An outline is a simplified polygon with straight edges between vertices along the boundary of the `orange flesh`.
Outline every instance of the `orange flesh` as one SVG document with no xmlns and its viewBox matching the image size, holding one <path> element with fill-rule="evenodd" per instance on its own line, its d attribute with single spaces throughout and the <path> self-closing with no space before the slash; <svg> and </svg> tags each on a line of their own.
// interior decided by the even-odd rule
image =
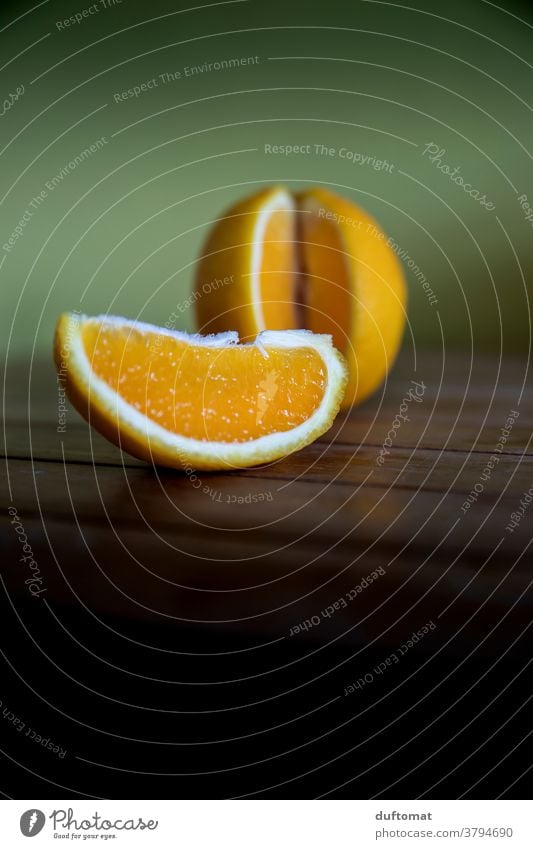
<svg viewBox="0 0 533 849">
<path fill-rule="evenodd" d="M 297 328 L 294 304 L 295 296 L 295 275 L 297 270 L 294 232 L 294 215 L 292 210 L 281 210 L 272 212 L 265 228 L 259 276 L 260 301 L 259 308 L 262 313 L 263 321 L 260 328 L 280 330 Z"/>
<path fill-rule="evenodd" d="M 335 346 L 342 352 L 346 352 L 351 334 L 350 328 L 353 300 L 349 288 L 349 276 L 347 268 L 347 258 L 337 223 L 324 217 L 324 210 L 313 209 L 299 212 L 303 282 L 303 296 L 306 304 L 305 317 L 305 327 L 313 332 L 331 334 Z"/>
<path fill-rule="evenodd" d="M 81 331 L 84 349 L 94 372 L 130 405 L 169 431 L 198 440 L 243 443 L 271 433 L 287 431 L 306 421 L 320 404 L 326 387 L 327 376 L 321 357 L 312 348 L 270 349 L 266 358 L 257 347 L 236 345 L 225 348 L 195 346 L 166 334 L 87 321 Z"/>
</svg>

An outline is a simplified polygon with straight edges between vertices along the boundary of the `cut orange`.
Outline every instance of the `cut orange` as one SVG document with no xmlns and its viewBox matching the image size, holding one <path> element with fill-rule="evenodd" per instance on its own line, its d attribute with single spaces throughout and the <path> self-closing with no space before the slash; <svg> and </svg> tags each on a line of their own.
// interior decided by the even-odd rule
<svg viewBox="0 0 533 849">
<path fill-rule="evenodd" d="M 377 222 L 360 208 L 332 192 L 322 189 L 312 189 L 294 197 L 282 186 L 264 190 L 233 207 L 212 227 L 199 262 L 194 294 L 197 321 L 201 332 L 219 332 L 235 328 L 243 339 L 252 338 L 266 329 L 281 330 L 304 327 L 315 332 L 331 334 L 335 345 L 348 359 L 350 377 L 343 403 L 347 405 L 361 402 L 380 385 L 392 365 L 400 344 L 405 323 L 406 287 L 401 265 Z M 223 285 L 214 285 L 223 278 Z"/>
<path fill-rule="evenodd" d="M 252 343 L 240 345 L 236 332 L 203 337 L 110 316 L 88 317 L 66 313 L 59 318 L 55 340 L 55 361 L 66 384 L 66 391 L 74 406 L 98 431 L 136 457 L 173 468 L 220 469 L 248 467 L 283 457 L 312 442 L 329 428 L 340 406 L 347 380 L 346 364 L 327 336 L 304 331 L 265 331 Z"/>
</svg>

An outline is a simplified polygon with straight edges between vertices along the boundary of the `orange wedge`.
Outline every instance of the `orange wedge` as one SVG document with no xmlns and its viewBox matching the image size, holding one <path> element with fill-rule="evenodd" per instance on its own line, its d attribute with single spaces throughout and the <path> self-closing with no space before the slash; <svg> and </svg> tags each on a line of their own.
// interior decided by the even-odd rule
<svg viewBox="0 0 533 849">
<path fill-rule="evenodd" d="M 265 331 L 252 343 L 240 345 L 236 332 L 203 337 L 110 316 L 88 317 L 65 313 L 58 320 L 55 339 L 55 361 L 73 406 L 103 435 L 133 455 L 147 461 L 180 469 L 196 468 L 209 470 L 250 467 L 286 456 L 312 442 L 329 428 L 339 409 L 347 381 L 347 369 L 343 359 L 333 346 L 329 337 L 305 331 Z"/>
<path fill-rule="evenodd" d="M 283 186 L 263 190 L 233 207 L 215 224 L 208 236 L 199 264 L 193 293 L 198 326 L 202 332 L 220 332 L 234 328 L 243 339 L 253 338 L 266 329 L 283 330 L 304 327 L 314 332 L 331 334 L 335 345 L 345 356 L 349 365 L 350 377 L 343 402 L 344 406 L 361 402 L 379 386 L 390 369 L 399 348 L 405 323 L 406 287 L 401 265 L 377 222 L 359 207 L 332 192 L 322 189 L 311 189 L 293 197 Z"/>
</svg>

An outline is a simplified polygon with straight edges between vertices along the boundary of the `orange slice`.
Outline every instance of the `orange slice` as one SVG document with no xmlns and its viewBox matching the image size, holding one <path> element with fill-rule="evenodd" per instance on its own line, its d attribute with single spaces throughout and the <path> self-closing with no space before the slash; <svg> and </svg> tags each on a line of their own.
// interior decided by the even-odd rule
<svg viewBox="0 0 533 849">
<path fill-rule="evenodd" d="M 379 386 L 391 367 L 399 347 L 405 323 L 406 287 L 401 265 L 377 222 L 359 207 L 332 192 L 322 189 L 312 189 L 294 197 L 284 187 L 273 187 L 262 191 L 232 208 L 212 227 L 199 262 L 194 291 L 196 318 L 201 332 L 220 332 L 233 328 L 244 338 L 253 338 L 265 329 L 280 330 L 304 327 L 314 332 L 331 334 L 335 345 L 348 359 L 350 378 L 343 402 L 345 406 L 361 402 Z"/>
<path fill-rule="evenodd" d="M 334 348 L 329 337 L 305 331 L 265 331 L 252 343 L 240 345 L 236 332 L 203 337 L 110 316 L 88 317 L 65 313 L 58 320 L 55 339 L 55 361 L 74 407 L 103 435 L 138 458 L 174 468 L 219 469 L 248 467 L 283 457 L 312 442 L 329 428 L 339 409 L 347 381 L 347 370 L 343 358 Z"/>
</svg>

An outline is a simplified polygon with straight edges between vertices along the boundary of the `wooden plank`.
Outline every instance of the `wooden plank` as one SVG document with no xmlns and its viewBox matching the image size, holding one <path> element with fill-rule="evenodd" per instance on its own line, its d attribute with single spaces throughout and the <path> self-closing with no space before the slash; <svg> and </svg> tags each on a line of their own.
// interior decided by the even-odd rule
<svg viewBox="0 0 533 849">
<path fill-rule="evenodd" d="M 211 475 L 192 481 L 182 475 L 165 472 L 156 475 L 147 469 L 126 469 L 119 473 L 115 468 L 10 461 L 8 466 L 11 497 L 21 516 L 65 522 L 76 536 L 76 520 L 90 527 L 103 526 L 111 536 L 115 528 L 143 530 L 149 539 L 155 536 L 174 546 L 176 535 L 185 542 L 179 546 L 199 557 L 225 562 L 296 547 L 304 549 L 306 558 L 330 557 L 331 548 L 375 547 L 393 554 L 405 547 L 421 553 L 430 553 L 437 544 L 446 552 L 458 553 L 468 544 L 469 556 L 480 559 L 506 538 L 506 551 L 519 551 L 528 540 L 529 521 L 525 520 L 511 533 L 505 529 L 518 502 L 516 494 L 483 493 L 467 508 L 464 493 L 426 490 L 414 491 L 398 487 L 334 485 L 302 480 L 288 482 L 251 475 Z M 3 503 L 11 503 L 7 492 Z"/>
<path fill-rule="evenodd" d="M 82 605 L 99 615 L 132 618 L 151 624 L 179 624 L 208 629 L 214 636 L 219 629 L 240 633 L 245 645 L 261 636 L 290 639 L 292 627 L 310 618 L 313 626 L 294 635 L 301 639 L 350 641 L 368 644 L 373 638 L 391 642 L 431 620 L 439 623 L 442 639 L 454 638 L 459 625 L 474 617 L 462 639 L 474 642 L 503 616 L 499 637 L 532 619 L 533 598 L 526 590 L 532 578 L 519 553 L 502 548 L 487 561 L 474 562 L 470 553 L 454 558 L 436 542 L 431 552 L 407 550 L 393 553 L 382 547 L 363 550 L 357 537 L 350 547 L 338 546 L 319 557 L 313 540 L 280 551 L 275 538 L 267 552 L 254 535 L 240 535 L 238 543 L 212 531 L 186 538 L 178 529 L 168 530 L 163 540 L 139 527 L 106 527 L 103 523 L 91 524 L 47 518 L 45 524 L 20 515 L 43 580 L 44 593 L 33 601 L 78 608 Z M 8 558 L 2 574 L 13 597 L 24 599 L 30 591 L 24 582 L 29 573 L 19 559 L 20 547 L 14 533 L 8 544 Z M 343 597 L 347 602 L 329 615 L 322 612 Z M 201 542 L 208 536 L 211 546 L 203 560 Z M 216 543 L 222 560 L 212 559 Z"/>
<path fill-rule="evenodd" d="M 319 440 L 319 444 L 328 444 L 332 441 L 345 445 L 364 445 L 379 452 L 391 430 L 392 453 L 399 448 L 416 447 L 440 451 L 444 445 L 451 451 L 493 453 L 502 439 L 501 430 L 506 421 L 507 411 L 503 412 L 498 422 L 462 417 L 456 422 L 456 416 L 445 416 L 437 411 L 430 420 L 419 413 L 394 432 L 393 425 L 395 413 L 387 409 L 380 411 L 380 419 L 371 419 L 355 410 L 345 421 L 338 421 L 330 431 Z M 29 426 L 27 421 L 7 419 L 6 424 L 6 438 L 4 455 L 20 459 L 33 457 L 44 460 L 62 460 L 117 465 L 143 465 L 139 461 L 115 447 L 79 419 L 70 422 L 65 433 L 58 433 L 53 421 L 32 421 Z M 513 426 L 506 440 L 499 449 L 503 454 L 520 454 L 525 451 L 533 457 L 533 446 L 530 441 L 533 430 L 533 420 L 522 416 Z M 77 414 L 71 412 L 71 419 Z"/>
<path fill-rule="evenodd" d="M 322 438 L 321 443 L 337 442 L 347 445 L 382 447 L 389 434 L 394 447 L 407 448 L 415 446 L 426 449 L 493 452 L 501 441 L 501 432 L 512 413 L 518 409 L 519 415 L 501 447 L 502 453 L 533 453 L 531 438 L 533 431 L 533 396 L 531 392 L 521 395 L 524 364 L 517 361 L 500 362 L 493 358 L 475 360 L 475 376 L 468 384 L 468 367 L 462 359 L 446 358 L 443 380 L 440 376 L 441 364 L 435 356 L 424 357 L 424 368 L 418 364 L 427 385 L 421 401 L 411 400 L 399 427 L 394 428 L 395 421 L 414 378 L 411 360 L 405 354 L 389 378 L 386 389 L 361 407 L 347 413 L 341 413 L 330 432 Z M 72 409 L 67 414 L 66 433 L 58 433 L 57 387 L 51 363 L 36 361 L 29 376 L 26 365 L 19 365 L 8 371 L 8 408 L 5 453 L 11 457 L 59 460 L 64 456 L 68 461 L 139 465 L 135 459 L 122 454 L 88 427 Z M 496 385 L 495 378 L 500 368 L 502 373 Z"/>
</svg>

